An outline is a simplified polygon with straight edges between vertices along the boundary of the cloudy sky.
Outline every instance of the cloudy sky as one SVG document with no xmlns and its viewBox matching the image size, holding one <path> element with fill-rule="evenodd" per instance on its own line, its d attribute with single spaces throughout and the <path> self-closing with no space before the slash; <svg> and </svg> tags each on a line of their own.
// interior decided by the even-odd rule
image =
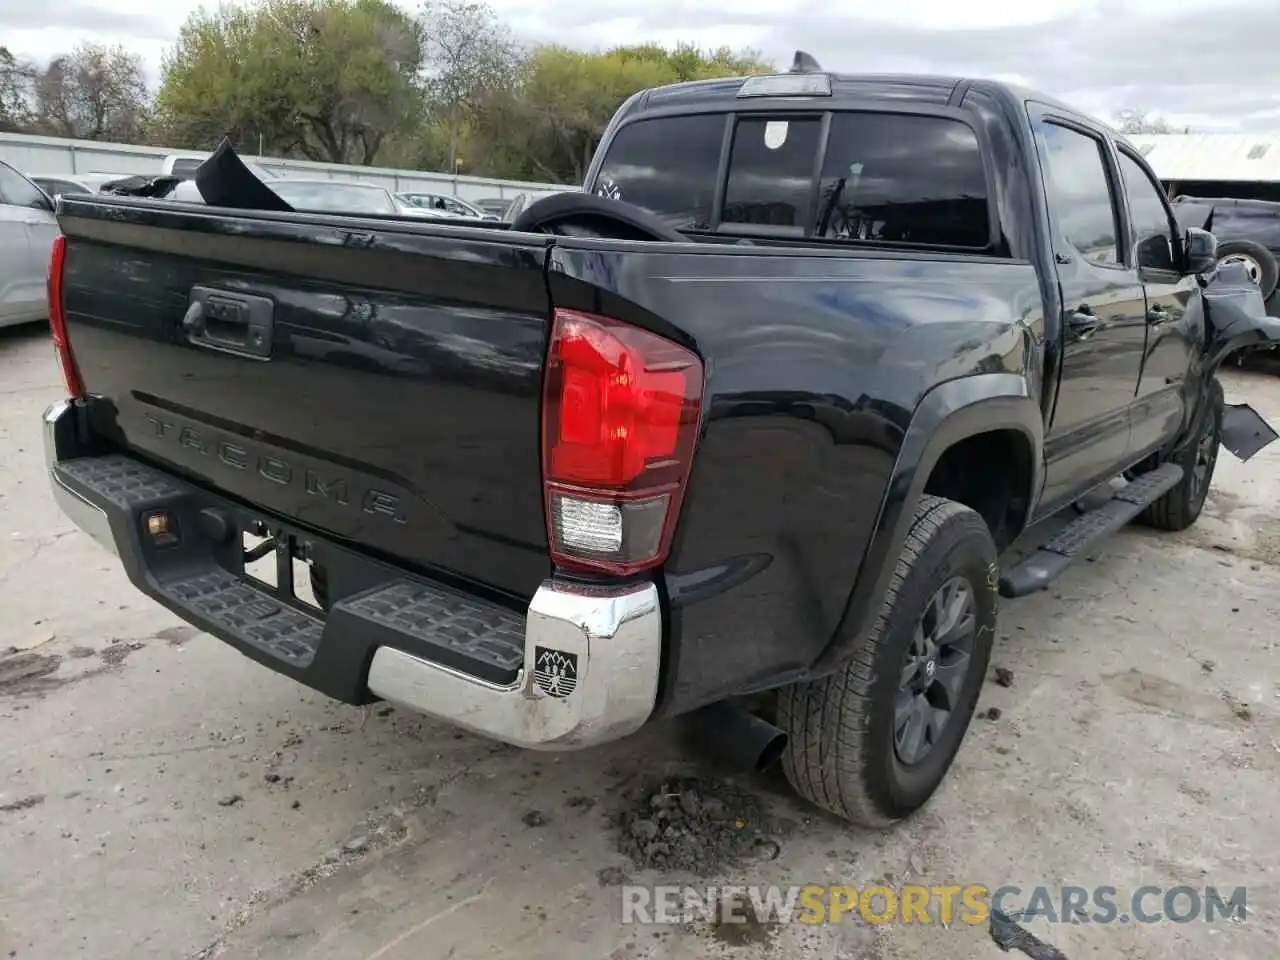
<svg viewBox="0 0 1280 960">
<path fill-rule="evenodd" d="M 753 47 L 785 64 L 797 46 L 814 54 L 825 67 L 850 72 L 904 71 L 1005 78 L 1031 85 L 1107 120 L 1120 108 L 1137 107 L 1198 130 L 1280 130 L 1280 57 L 1275 56 L 1275 37 L 1280 29 L 1280 2 L 1272 0 L 982 0 L 972 9 L 959 0 L 902 0 L 841 5 L 831 0 L 568 0 L 491 0 L 492 6 L 522 37 L 590 48 L 645 40 Z M 143 55 L 155 76 L 162 53 L 198 0 L 0 0 L 0 39 L 15 52 L 44 60 L 82 40 L 121 44 Z M 416 0 L 397 0 L 410 9 Z"/>
</svg>

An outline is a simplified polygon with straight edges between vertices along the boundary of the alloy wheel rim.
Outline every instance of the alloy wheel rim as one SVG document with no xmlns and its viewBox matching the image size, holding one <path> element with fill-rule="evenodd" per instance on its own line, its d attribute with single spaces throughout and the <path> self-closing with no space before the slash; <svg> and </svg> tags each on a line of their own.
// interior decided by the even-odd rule
<svg viewBox="0 0 1280 960">
<path fill-rule="evenodd" d="M 908 766 L 921 763 L 942 739 L 956 712 L 967 680 L 977 633 L 976 593 L 966 578 L 957 576 L 950 579 L 935 591 L 916 623 L 901 671 L 894 707 L 894 748 L 899 761 Z"/>
</svg>

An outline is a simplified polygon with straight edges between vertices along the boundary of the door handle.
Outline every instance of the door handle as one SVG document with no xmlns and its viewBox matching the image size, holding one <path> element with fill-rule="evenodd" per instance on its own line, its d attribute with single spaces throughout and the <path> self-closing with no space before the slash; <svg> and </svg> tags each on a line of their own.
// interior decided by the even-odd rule
<svg viewBox="0 0 1280 960">
<path fill-rule="evenodd" d="M 1168 321 L 1171 317 L 1170 313 L 1164 307 L 1156 305 L 1150 308 L 1147 313 L 1147 320 L 1150 325 L 1159 325 Z"/>
<path fill-rule="evenodd" d="M 1068 327 L 1077 339 L 1085 339 L 1092 335 L 1100 325 L 1100 321 L 1093 313 L 1080 310 L 1076 310 L 1068 317 Z"/>
<path fill-rule="evenodd" d="M 275 304 L 271 299 L 255 295 L 236 293 L 200 286 L 192 287 L 188 307 L 180 323 L 189 342 L 198 347 L 263 360 L 270 358 L 272 348 Z"/>
</svg>

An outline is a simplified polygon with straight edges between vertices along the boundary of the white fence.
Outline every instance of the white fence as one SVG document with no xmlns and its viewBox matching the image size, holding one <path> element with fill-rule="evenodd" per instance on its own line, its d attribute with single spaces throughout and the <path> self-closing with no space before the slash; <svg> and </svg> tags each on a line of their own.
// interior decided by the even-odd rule
<svg viewBox="0 0 1280 960">
<path fill-rule="evenodd" d="M 0 133 L 0 159 L 28 175 L 86 174 L 157 175 L 162 173 L 165 159 L 170 156 L 202 158 L 208 154 L 151 147 L 6 133 Z M 463 176 L 430 172 L 245 156 L 245 160 L 288 176 L 359 181 L 378 184 L 394 192 L 426 192 L 450 194 L 473 202 L 489 198 L 509 199 L 520 193 L 540 196 L 575 188 L 571 186 Z"/>
</svg>

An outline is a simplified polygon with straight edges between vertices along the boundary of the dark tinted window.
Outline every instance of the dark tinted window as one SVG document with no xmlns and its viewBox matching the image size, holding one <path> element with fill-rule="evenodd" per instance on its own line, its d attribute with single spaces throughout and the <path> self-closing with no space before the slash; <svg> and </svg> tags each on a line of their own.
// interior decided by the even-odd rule
<svg viewBox="0 0 1280 960">
<path fill-rule="evenodd" d="M 1121 152 L 1119 165 L 1128 197 L 1136 243 L 1138 266 L 1167 270 L 1175 269 L 1173 231 L 1167 211 L 1162 201 L 1162 193 L 1146 173 L 1133 159 Z"/>
<path fill-rule="evenodd" d="M 597 180 L 596 193 L 613 196 L 646 209 L 666 219 L 677 229 L 709 229 L 725 121 L 724 115 L 697 115 L 636 121 L 620 129 L 609 147 Z"/>
<path fill-rule="evenodd" d="M 811 199 L 814 165 L 817 155 L 820 127 L 819 118 L 771 119 L 744 118 L 738 121 L 734 134 L 722 222 L 756 224 L 804 230 L 811 221 Z"/>
<path fill-rule="evenodd" d="M 50 202 L 47 196 L 38 188 L 24 177 L 6 165 L 0 164 L 0 203 L 15 206 L 49 210 Z"/>
<path fill-rule="evenodd" d="M 1117 245 L 1118 231 L 1112 193 L 1103 158 L 1101 140 L 1055 124 L 1040 124 L 1039 133 L 1046 171 L 1049 209 L 1064 239 L 1089 261 L 1101 264 L 1118 264 Z"/>
<path fill-rule="evenodd" d="M 985 248 L 990 242 L 987 190 L 980 146 L 974 131 L 962 122 L 942 118 L 889 114 L 851 113 L 834 115 L 824 163 L 816 232 L 830 238 Z"/>
</svg>

